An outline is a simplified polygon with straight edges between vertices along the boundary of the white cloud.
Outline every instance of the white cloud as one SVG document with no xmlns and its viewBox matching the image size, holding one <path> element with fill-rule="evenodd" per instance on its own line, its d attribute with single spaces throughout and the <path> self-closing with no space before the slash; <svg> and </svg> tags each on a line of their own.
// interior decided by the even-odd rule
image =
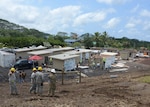
<svg viewBox="0 0 150 107">
<path fill-rule="evenodd" d="M 39 18 L 39 14 L 40 14 L 37 8 L 30 6 L 17 6 L 13 8 L 13 12 L 14 14 L 12 15 L 16 16 L 14 15 L 18 16 L 19 21 L 21 22 L 30 23 L 35 21 L 38 16 Z"/>
<path fill-rule="evenodd" d="M 55 31 L 64 30 L 70 26 L 71 26 L 71 23 L 73 23 L 74 19 L 79 15 L 81 11 L 80 10 L 80 6 L 66 6 L 53 9 L 47 8 L 39 8 L 35 6 L 27 5 L 29 1 L 23 0 L 14 0 L 16 1 L 8 0 L 1 0 L 0 3 L 0 14 L 1 18 L 2 18 L 15 23 L 29 28 L 33 28 L 38 29 L 45 32 L 51 32 Z M 31 1 L 33 2 L 35 0 Z M 41 2 L 40 0 L 38 1 Z"/>
<path fill-rule="evenodd" d="M 116 11 L 112 8 L 111 8 L 103 10 L 100 11 L 96 10 L 92 12 L 85 12 L 81 11 L 81 7 L 80 6 L 68 5 L 66 6 L 53 9 L 52 9 L 48 7 L 44 8 L 40 8 L 36 6 L 30 4 L 29 0 L 13 0 L 15 1 L 9 0 L 1 0 L 0 5 L 0 16 L 3 16 L 0 18 L 2 18 L 29 28 L 33 28 L 37 29 L 41 31 L 47 32 L 51 32 L 66 31 L 66 29 L 72 28 L 73 29 L 77 29 L 81 28 L 82 29 L 80 26 L 91 23 L 99 22 L 105 19 L 109 12 L 110 13 L 114 13 Z M 35 0 L 31 0 L 32 3 L 36 1 Z M 41 0 L 37 1 L 40 2 L 41 2 Z"/>
<path fill-rule="evenodd" d="M 131 28 L 135 27 L 135 24 L 133 23 L 127 23 L 125 27 L 127 28 Z"/>
<path fill-rule="evenodd" d="M 9 0 L 2 0 L 1 4 L 0 2 L 0 7 L 1 13 L 0 11 L 0 16 L 5 19 L 8 20 L 15 22 L 23 22 L 30 23 L 34 21 L 39 14 L 38 9 L 36 7 L 25 5 L 21 5 L 19 0 L 15 0 L 15 2 L 13 2 Z"/>
<path fill-rule="evenodd" d="M 137 12 L 138 8 L 139 10 L 140 5 L 138 4 L 130 11 L 133 12 Z"/>
<path fill-rule="evenodd" d="M 64 30 L 65 32 L 65 29 L 70 27 L 71 25 L 72 27 L 72 24 L 75 18 L 76 17 L 81 13 L 80 8 L 80 6 L 64 6 L 66 7 L 62 7 L 51 10 L 48 10 L 46 11 L 42 14 L 41 15 L 38 23 L 39 23 L 39 21 L 41 26 L 39 27 L 43 30 L 41 31 L 62 31 Z"/>
<path fill-rule="evenodd" d="M 118 33 L 122 33 L 124 31 L 122 29 L 118 31 Z"/>
<path fill-rule="evenodd" d="M 69 32 L 76 31 L 77 33 L 82 32 L 91 32 L 107 30 L 115 35 L 126 35 L 139 37 L 136 35 L 142 35 L 140 34 L 146 35 L 150 34 L 150 24 L 149 20 L 150 16 L 150 11 L 143 3 L 145 2 L 138 2 L 138 0 L 135 4 L 134 0 L 97 0 L 96 5 L 95 2 L 93 2 L 84 0 L 80 0 L 69 2 L 63 2 L 61 5 L 57 4 L 55 0 L 0 0 L 0 18 L 5 19 L 11 22 L 30 28 L 34 28 L 44 32 L 55 34 L 59 31 Z M 124 28 L 120 28 L 124 25 L 125 21 L 126 23 L 125 28 L 126 26 L 127 30 L 124 30 Z M 108 4 L 111 8 L 107 9 L 109 8 L 103 4 L 102 3 Z M 121 6 L 116 6 L 116 4 L 121 4 Z M 142 5 L 145 9 L 141 10 Z M 111 19 L 106 22 L 108 18 L 110 18 Z M 125 8 L 129 5 L 130 8 Z M 81 4 L 79 5 L 73 5 L 75 4 Z M 92 29 L 91 26 L 95 26 Z M 129 2 L 132 4 L 127 4 Z M 98 4 L 97 2 L 101 3 L 100 4 Z M 117 14 L 113 14 L 111 13 L 116 13 Z M 116 11 L 115 9 L 117 9 L 117 13 Z M 115 29 L 111 29 L 111 28 L 115 28 Z M 115 32 L 111 31 L 115 30 Z M 72 5 L 69 4 L 71 3 Z M 126 33 L 128 34 L 123 34 Z"/>
<path fill-rule="evenodd" d="M 118 18 L 113 18 L 111 19 L 110 19 L 104 27 L 107 28 L 112 28 L 116 26 L 120 21 L 120 19 Z"/>
<path fill-rule="evenodd" d="M 98 22 L 103 21 L 106 17 L 108 13 L 114 13 L 115 11 L 115 10 L 111 8 L 109 9 L 96 12 L 92 12 L 86 13 L 81 14 L 75 18 L 73 25 L 74 26 L 84 25 L 92 22 Z"/>
<path fill-rule="evenodd" d="M 150 17 L 150 11 L 149 11 L 145 9 L 141 11 L 140 14 L 142 16 L 146 17 Z"/>
<path fill-rule="evenodd" d="M 89 13 L 82 14 L 76 18 L 73 25 L 76 26 L 82 25 L 92 22 L 98 22 L 104 20 L 106 16 L 105 12 L 97 12 L 93 13 L 95 12 L 91 13 L 93 12 Z"/>
<path fill-rule="evenodd" d="M 137 26 L 137 25 L 141 25 L 142 24 L 142 20 L 140 19 L 136 19 L 138 18 L 131 17 L 127 24 L 124 26 L 127 28 L 133 28 Z"/>
<path fill-rule="evenodd" d="M 97 0 L 98 2 L 108 4 L 122 4 L 126 2 L 128 0 Z"/>
</svg>

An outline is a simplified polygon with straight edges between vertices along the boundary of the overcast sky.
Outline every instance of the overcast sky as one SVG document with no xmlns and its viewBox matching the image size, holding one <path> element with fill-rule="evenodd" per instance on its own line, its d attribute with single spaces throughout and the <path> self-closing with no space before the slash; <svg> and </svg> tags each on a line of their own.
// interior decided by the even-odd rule
<svg viewBox="0 0 150 107">
<path fill-rule="evenodd" d="M 94 34 L 95 32 L 99 32 L 101 33 L 105 31 L 107 32 L 109 36 L 117 38 L 126 37 L 132 39 L 134 39 L 150 41 L 150 0 L 0 0 L 0 18 L 24 26 L 28 28 L 32 28 L 48 33 L 53 34 L 57 34 L 57 32 L 67 32 L 69 35 L 71 31 L 80 35 L 86 33 L 90 33 Z"/>
</svg>

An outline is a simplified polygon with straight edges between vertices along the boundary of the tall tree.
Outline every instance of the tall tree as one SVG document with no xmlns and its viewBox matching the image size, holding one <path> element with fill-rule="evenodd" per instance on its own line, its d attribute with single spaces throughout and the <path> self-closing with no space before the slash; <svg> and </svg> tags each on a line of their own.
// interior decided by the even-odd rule
<svg viewBox="0 0 150 107">
<path fill-rule="evenodd" d="M 107 44 L 108 45 L 108 43 L 107 43 L 109 38 L 109 37 L 106 31 L 104 31 L 101 36 L 101 41 L 103 45 L 104 48 Z"/>
<path fill-rule="evenodd" d="M 100 43 L 101 43 L 100 39 L 100 35 L 102 35 L 98 32 L 95 32 L 94 39 L 95 44 L 96 42 L 95 46 L 98 47 L 100 47 Z"/>
<path fill-rule="evenodd" d="M 88 48 L 93 47 L 93 42 L 92 37 L 87 36 L 85 37 L 84 38 L 83 42 L 85 47 Z"/>
</svg>

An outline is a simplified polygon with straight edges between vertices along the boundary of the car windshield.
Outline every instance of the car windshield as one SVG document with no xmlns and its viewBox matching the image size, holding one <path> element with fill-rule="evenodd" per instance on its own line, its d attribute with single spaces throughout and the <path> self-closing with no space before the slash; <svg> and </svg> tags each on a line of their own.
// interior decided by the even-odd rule
<svg viewBox="0 0 150 107">
<path fill-rule="evenodd" d="M 30 63 L 33 63 L 33 61 L 31 60 L 27 61 Z"/>
<path fill-rule="evenodd" d="M 23 63 L 27 63 L 28 60 L 24 60 L 23 59 L 19 60 L 15 63 L 18 64 Z"/>
<path fill-rule="evenodd" d="M 18 64 L 23 60 L 19 60 L 15 63 Z"/>
</svg>

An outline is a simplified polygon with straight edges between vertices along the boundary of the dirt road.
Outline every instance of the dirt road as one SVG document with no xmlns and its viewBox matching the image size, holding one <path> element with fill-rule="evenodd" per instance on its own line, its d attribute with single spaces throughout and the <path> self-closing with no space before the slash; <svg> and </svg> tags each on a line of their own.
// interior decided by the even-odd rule
<svg viewBox="0 0 150 107">
<path fill-rule="evenodd" d="M 30 83 L 28 82 L 20 84 L 17 84 L 18 89 L 19 91 L 19 95 L 15 96 L 9 95 L 9 86 L 8 82 L 2 82 L 0 85 L 0 106 L 3 107 L 150 107 L 150 84 L 146 83 L 139 82 L 139 78 L 144 77 L 142 76 L 150 75 L 150 59 L 145 59 L 147 60 L 141 60 L 137 62 L 128 62 L 127 65 L 130 66 L 128 72 L 116 72 L 110 73 L 108 72 L 98 76 L 83 78 L 82 79 L 81 83 L 77 84 L 75 80 L 73 79 L 69 80 L 65 80 L 64 85 L 62 85 L 60 80 L 57 83 L 56 96 L 54 97 L 48 97 L 47 95 L 48 89 L 48 85 L 46 81 L 44 84 L 43 96 L 38 96 L 29 93 Z M 117 75 L 116 79 L 109 77 L 112 75 Z M 96 72 L 100 72 L 98 71 L 93 71 Z"/>
</svg>

